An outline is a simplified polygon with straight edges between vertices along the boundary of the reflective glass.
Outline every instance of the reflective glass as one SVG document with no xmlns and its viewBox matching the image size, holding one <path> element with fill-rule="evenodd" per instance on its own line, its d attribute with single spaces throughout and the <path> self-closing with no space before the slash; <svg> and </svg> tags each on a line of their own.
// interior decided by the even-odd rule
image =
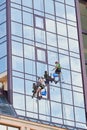
<svg viewBox="0 0 87 130">
<path fill-rule="evenodd" d="M 64 89 L 62 89 L 62 95 L 63 103 L 69 104 L 73 104 L 72 93 L 72 91 Z"/>
<path fill-rule="evenodd" d="M 25 104 L 24 95 L 19 94 L 15 93 L 13 93 L 13 103 L 14 107 L 20 109 L 25 110 Z"/>
<path fill-rule="evenodd" d="M 33 14 L 26 12 L 23 11 L 23 24 L 24 24 L 28 25 L 33 26 Z"/>
<path fill-rule="evenodd" d="M 54 62 L 58 60 L 58 53 L 53 52 L 49 51 L 48 52 L 48 64 L 54 65 L 56 63 Z"/>
<path fill-rule="evenodd" d="M 46 19 L 46 30 L 52 32 L 56 33 L 54 32 L 56 32 L 55 25 L 55 21 L 48 19 Z"/>
<path fill-rule="evenodd" d="M 21 0 L 11 0 L 11 2 L 15 2 L 16 3 L 21 4 Z"/>
<path fill-rule="evenodd" d="M 23 45 L 22 44 L 18 42 L 12 41 L 12 54 L 19 56 L 22 56 L 23 58 Z"/>
<path fill-rule="evenodd" d="M 74 92 L 74 105 L 77 106 L 84 107 L 84 97 L 82 93 Z"/>
<path fill-rule="evenodd" d="M 39 62 L 37 62 L 37 74 L 38 76 L 42 76 L 43 75 L 45 70 L 47 70 L 47 65 Z"/>
<path fill-rule="evenodd" d="M 12 30 L 12 34 L 22 37 L 22 24 L 17 23 L 13 22 L 11 23 L 12 27 L 11 30 L 12 28 L 11 32 Z"/>
<path fill-rule="evenodd" d="M 37 28 L 45 29 L 44 28 L 44 19 L 41 17 L 37 17 L 36 15 L 35 20 L 35 24 Z"/>
<path fill-rule="evenodd" d="M 21 93 L 24 93 L 24 80 L 20 78 L 13 77 L 13 91 Z"/>
<path fill-rule="evenodd" d="M 68 50 L 68 42 L 66 37 L 61 37 L 63 36 L 58 35 L 58 44 L 59 48 L 60 48 Z"/>
<path fill-rule="evenodd" d="M 34 0 L 34 9 L 41 10 L 39 11 L 44 11 L 44 7 L 43 0 Z"/>
<path fill-rule="evenodd" d="M 61 95 L 60 88 L 58 88 L 50 86 L 50 99 L 56 101 L 61 102 Z"/>
<path fill-rule="evenodd" d="M 69 47 L 70 51 L 72 51 L 78 53 L 79 53 L 79 45 L 78 41 L 71 39 L 69 39 Z"/>
<path fill-rule="evenodd" d="M 24 35 L 24 39 L 25 38 L 33 40 L 34 38 L 34 32 L 32 27 L 27 26 L 23 26 Z"/>
<path fill-rule="evenodd" d="M 26 58 L 33 59 L 34 61 L 35 57 L 35 50 L 33 46 L 31 46 L 24 44 L 24 57 Z"/>
<path fill-rule="evenodd" d="M 31 7 L 32 9 L 32 0 L 22 0 L 23 7 L 24 6 Z"/>
<path fill-rule="evenodd" d="M 0 32 L 0 38 L 6 35 L 6 23 L 4 23 L 0 25 L 0 30 L 3 30 L 1 31 Z"/>
<path fill-rule="evenodd" d="M 80 59 L 75 59 L 77 58 L 70 57 L 71 65 L 71 70 L 72 70 L 76 71 L 81 72 L 81 66 Z"/>
<path fill-rule="evenodd" d="M 0 45 L 0 51 L 1 49 L 0 54 L 0 58 L 6 55 L 7 53 L 7 49 L 6 42 L 5 42 L 1 44 Z"/>
<path fill-rule="evenodd" d="M 0 130 L 7 130 L 6 126 L 4 125 L 0 125 Z"/>
<path fill-rule="evenodd" d="M 73 85 L 82 86 L 82 78 L 81 73 L 72 72 L 72 83 Z M 78 81 L 79 81 L 79 82 L 78 83 Z"/>
<path fill-rule="evenodd" d="M 86 123 L 85 114 L 85 110 L 81 108 L 75 107 L 75 117 L 76 121 L 84 123 Z"/>
<path fill-rule="evenodd" d="M 6 0 L 0 0 L 0 5 L 4 3 Z"/>
<path fill-rule="evenodd" d="M 75 4 L 74 0 L 65 0 L 65 3 L 70 5 L 75 6 Z"/>
<path fill-rule="evenodd" d="M 77 28 L 72 26 L 69 26 L 68 24 L 68 36 L 71 38 L 78 39 L 78 37 Z"/>
<path fill-rule="evenodd" d="M 26 87 L 25 91 L 26 89 L 26 94 L 31 95 L 32 95 L 33 86 L 34 80 L 33 82 L 28 80 L 25 80 L 25 85 Z M 32 79 L 33 81 L 33 77 L 32 75 Z"/>
<path fill-rule="evenodd" d="M 63 69 L 64 68 L 70 69 L 69 56 L 64 55 L 60 54 L 59 55 L 60 63 Z"/>
<path fill-rule="evenodd" d="M 63 105 L 63 113 L 64 119 L 74 120 L 74 115 L 73 106 L 65 105 Z"/>
<path fill-rule="evenodd" d="M 27 111 L 36 112 L 37 112 L 38 108 L 37 109 L 37 104 L 36 100 L 31 98 L 32 97 L 26 96 L 26 107 Z M 29 116 L 30 118 L 30 115 Z"/>
<path fill-rule="evenodd" d="M 25 73 L 31 74 L 35 75 L 36 73 L 35 66 L 35 62 L 30 60 L 25 59 Z"/>
<path fill-rule="evenodd" d="M 50 106 L 49 101 L 43 100 L 41 101 L 39 101 L 39 113 L 41 114 L 50 115 Z M 44 109 L 41 109 L 42 108 Z"/>
<path fill-rule="evenodd" d="M 57 47 L 57 42 L 56 35 L 51 33 L 48 33 L 47 31 L 47 44 L 53 46 Z"/>
<path fill-rule="evenodd" d="M 6 21 L 6 9 L 2 9 L 4 10 L 0 10 L 0 24 Z"/>
<path fill-rule="evenodd" d="M 37 49 L 37 60 L 41 61 L 46 62 L 46 52 L 43 50 Z"/>
<path fill-rule="evenodd" d="M 12 64 L 13 70 L 16 70 L 24 72 L 23 71 L 23 58 L 18 57 L 14 56 L 12 58 Z"/>
<path fill-rule="evenodd" d="M 66 24 L 61 23 L 57 22 L 57 33 L 64 36 L 67 36 L 67 31 Z"/>
<path fill-rule="evenodd" d="M 11 20 L 18 22 L 22 22 L 21 11 L 13 8 L 11 8 Z"/>
<path fill-rule="evenodd" d="M 7 57 L 3 57 L 5 58 L 0 59 L 0 73 L 1 73 L 7 70 Z"/>
<path fill-rule="evenodd" d="M 69 20 L 76 21 L 76 15 L 75 8 L 71 7 L 66 5 L 66 10 L 67 14 L 66 12 L 67 18 Z"/>
<path fill-rule="evenodd" d="M 64 83 L 68 83 L 71 84 L 71 77 L 70 72 L 71 71 L 62 69 L 62 74 L 64 82 Z"/>
<path fill-rule="evenodd" d="M 54 2 L 51 0 L 45 0 L 45 12 L 50 14 L 54 14 Z"/>
<path fill-rule="evenodd" d="M 45 43 L 46 45 L 45 38 L 45 31 L 39 30 L 40 29 L 35 29 L 35 38 L 37 42 Z"/>
<path fill-rule="evenodd" d="M 51 115 L 55 117 L 59 117 L 62 118 L 62 111 L 61 104 L 54 102 L 51 101 Z"/>
<path fill-rule="evenodd" d="M 56 11 L 56 16 L 57 16 L 65 18 L 65 9 L 64 4 L 56 2 L 55 1 Z"/>
</svg>

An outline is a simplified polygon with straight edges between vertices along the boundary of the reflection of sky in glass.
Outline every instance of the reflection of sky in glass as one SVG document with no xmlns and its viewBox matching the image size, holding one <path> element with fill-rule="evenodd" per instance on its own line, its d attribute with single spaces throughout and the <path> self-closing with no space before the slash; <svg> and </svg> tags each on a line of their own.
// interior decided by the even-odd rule
<svg viewBox="0 0 87 130">
<path fill-rule="evenodd" d="M 80 60 L 79 53 L 78 37 L 76 23 L 76 18 L 74 4 L 74 0 L 58 0 L 54 1 L 50 0 L 33 0 L 33 7 L 38 10 L 34 10 L 35 18 L 33 20 L 33 14 L 30 8 L 29 10 L 32 13 L 28 12 L 28 7 L 32 7 L 32 0 L 26 0 L 22 0 L 22 4 L 26 7 L 23 7 L 23 13 L 20 14 L 20 11 L 19 11 L 15 9 L 12 10 L 12 14 L 15 14 L 12 17 L 14 21 L 17 14 L 18 15 L 19 14 L 19 16 L 16 20 L 21 22 L 21 16 L 23 19 L 23 26 L 22 28 L 22 24 L 12 22 L 12 34 L 16 35 L 21 37 L 24 36 L 24 42 L 22 42 L 23 39 L 18 37 L 12 36 L 12 39 L 20 41 L 21 43 L 16 42 L 12 42 L 12 54 L 17 56 L 13 56 L 12 62 L 14 70 L 12 74 L 15 76 L 18 76 L 26 79 L 20 80 L 20 81 L 15 78 L 13 80 L 13 90 L 17 92 L 21 92 L 19 94 L 13 94 L 13 103 L 15 107 L 15 108 L 22 109 L 17 112 L 21 115 L 25 115 L 25 112 L 21 111 L 26 109 L 26 116 L 47 121 L 51 121 L 57 123 L 70 125 L 74 126 L 76 124 L 78 127 L 80 124 L 76 122 L 74 125 L 74 121 L 77 121 L 85 123 L 85 117 L 84 102 L 82 86 L 82 80 Z M 43 76 L 45 70 L 49 70 L 49 73 L 54 73 L 53 69 L 55 65 L 55 60 L 56 62 L 59 58 L 60 63 L 62 67 L 62 74 L 64 83 L 60 83 L 56 84 L 54 83 L 50 83 L 49 89 L 49 94 L 50 99 L 45 98 L 38 101 L 36 98 L 31 99 L 32 91 L 32 86 L 33 82 L 35 82 L 37 78 L 37 76 Z M 50 14 L 54 14 L 54 2 L 55 4 L 55 11 L 56 17 Z M 39 27 L 34 29 L 33 26 L 34 20 L 35 20 L 36 20 L 35 27 Z M 20 4 L 21 2 L 21 1 L 17 0 L 13 1 Z M 68 24 L 66 25 L 66 18 L 67 17 L 68 21 L 67 22 Z M 44 24 L 46 24 L 46 28 L 43 29 Z M 39 10 L 44 11 L 46 12 L 42 13 L 44 12 L 39 12 Z M 20 94 L 27 94 L 25 96 L 25 97 Z M 43 16 L 47 16 L 46 17 L 45 21 Z M 69 7 L 69 3 L 71 5 L 72 2 L 72 6 Z M 66 16 L 65 14 L 65 6 L 66 8 Z M 75 111 L 73 106 L 76 106 Z M 74 118 L 74 111 L 76 115 L 75 116 Z M 63 5 L 65 1 L 66 5 Z M 47 12 L 49 14 L 43 14 Z M 38 29 L 42 27 L 42 30 Z M 58 102 L 62 102 L 62 106 L 60 103 Z M 34 55 L 37 53 L 37 56 Z M 44 1 L 44 5 L 43 7 L 43 3 Z M 37 16 L 37 15 L 37 14 L 41 16 Z M 16 14 L 14 13 L 17 12 Z M 47 54 L 46 56 L 44 55 Z M 18 58 L 16 57 L 19 56 Z M 24 85 L 25 82 L 25 87 Z M 18 101 L 16 100 L 19 99 Z M 63 105 L 63 110 L 62 108 Z M 79 114 L 82 113 L 81 115 Z"/>
</svg>

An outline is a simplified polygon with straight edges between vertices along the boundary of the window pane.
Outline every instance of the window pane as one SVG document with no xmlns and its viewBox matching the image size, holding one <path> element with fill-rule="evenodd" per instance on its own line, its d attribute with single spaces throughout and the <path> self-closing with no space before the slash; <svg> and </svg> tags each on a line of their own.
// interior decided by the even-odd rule
<svg viewBox="0 0 87 130">
<path fill-rule="evenodd" d="M 58 44 L 59 48 L 65 49 L 68 50 L 68 44 L 67 39 L 68 38 L 64 37 L 58 35 Z"/>
<path fill-rule="evenodd" d="M 50 14 L 54 14 L 54 2 L 51 0 L 45 0 L 45 12 Z"/>
<path fill-rule="evenodd" d="M 71 20 L 76 21 L 76 15 L 75 8 L 71 7 L 66 5 L 66 10 L 67 14 L 66 12 L 67 16 L 67 19 Z"/>
<path fill-rule="evenodd" d="M 55 63 L 56 60 L 57 62 L 58 57 L 58 53 L 53 53 L 55 52 L 48 51 L 48 63 L 52 65 L 56 64 Z"/>
<path fill-rule="evenodd" d="M 47 65 L 42 63 L 37 62 L 37 74 L 38 76 L 42 76 L 43 75 L 45 70 L 47 70 Z"/>
<path fill-rule="evenodd" d="M 33 26 L 33 15 L 27 12 L 24 12 L 23 10 L 23 24 L 24 24 L 28 25 Z M 29 2 L 28 1 L 28 3 L 29 3 Z"/>
<path fill-rule="evenodd" d="M 27 111 L 36 112 L 37 112 L 37 104 L 36 100 L 35 100 L 28 96 L 26 96 L 26 107 Z M 30 118 L 30 115 L 29 116 Z"/>
<path fill-rule="evenodd" d="M 79 53 L 79 45 L 78 41 L 70 39 L 69 40 L 69 47 L 70 51 L 72 51 L 78 53 Z"/>
<path fill-rule="evenodd" d="M 75 6 L 75 4 L 74 0 L 65 0 L 65 3 L 70 5 Z"/>
<path fill-rule="evenodd" d="M 65 18 L 65 9 L 64 4 L 56 2 L 55 4 L 56 6 L 56 16 L 62 17 Z"/>
<path fill-rule="evenodd" d="M 9 127 L 8 126 L 8 130 L 19 130 L 19 128 Z"/>
<path fill-rule="evenodd" d="M 56 32 L 55 25 L 55 21 L 48 19 L 46 19 L 46 30 L 52 32 L 56 33 L 54 32 Z"/>
<path fill-rule="evenodd" d="M 84 97 L 82 93 L 80 93 L 74 92 L 74 105 L 77 106 L 84 107 Z"/>
<path fill-rule="evenodd" d="M 36 62 L 32 61 L 25 59 L 25 73 L 31 74 L 35 75 L 36 73 L 35 67 L 35 63 Z"/>
<path fill-rule="evenodd" d="M 0 10 L 0 24 L 6 21 L 6 9 L 2 10 Z"/>
<path fill-rule="evenodd" d="M 1 31 L 0 32 L 0 38 L 6 35 L 6 23 L 4 23 L 0 25 L 0 30 L 3 30 Z"/>
<path fill-rule="evenodd" d="M 24 93 L 24 80 L 20 78 L 17 78 L 13 77 L 13 91 L 21 93 Z"/>
<path fill-rule="evenodd" d="M 35 16 L 35 24 L 37 28 L 45 29 L 44 28 L 44 19 L 41 17 L 39 17 Z"/>
<path fill-rule="evenodd" d="M 46 45 L 45 38 L 45 31 L 39 30 L 40 29 L 35 29 L 35 35 L 36 37 L 35 38 L 37 42 L 45 43 Z"/>
<path fill-rule="evenodd" d="M 68 36 L 71 38 L 78 39 L 77 28 L 73 27 L 68 25 Z"/>
<path fill-rule="evenodd" d="M 75 107 L 75 117 L 76 121 L 77 121 L 81 122 L 86 123 L 85 114 L 85 110 L 81 108 Z"/>
<path fill-rule="evenodd" d="M 81 72 L 81 70 L 80 59 L 77 59 L 72 57 L 70 58 L 71 62 L 71 69 L 75 71 Z"/>
<path fill-rule="evenodd" d="M 22 25 L 18 23 L 12 22 L 11 26 L 12 24 L 12 34 L 19 36 L 23 37 L 22 36 Z"/>
<path fill-rule="evenodd" d="M 7 53 L 7 49 L 6 42 L 5 42 L 1 44 L 0 45 L 0 51 L 1 49 L 0 54 L 0 58 L 6 55 Z"/>
<path fill-rule="evenodd" d="M 24 31 L 24 38 L 25 38 L 33 40 L 34 39 L 34 35 L 33 28 L 28 26 L 25 26 L 23 27 Z"/>
<path fill-rule="evenodd" d="M 51 102 L 51 112 L 52 116 L 57 117 L 63 118 L 62 117 L 62 111 L 61 104 L 53 102 Z"/>
<path fill-rule="evenodd" d="M 32 0 L 22 0 L 22 4 L 25 6 L 33 8 L 32 7 Z"/>
<path fill-rule="evenodd" d="M 7 70 L 7 57 L 3 57 L 5 58 L 0 59 L 0 73 L 1 73 Z"/>
<path fill-rule="evenodd" d="M 64 117 L 65 119 L 74 120 L 74 116 L 73 107 L 68 105 L 63 105 L 63 111 Z"/>
<path fill-rule="evenodd" d="M 34 61 L 35 57 L 35 50 L 33 46 L 25 45 L 24 46 L 24 57 L 26 58 L 33 59 Z"/>
<path fill-rule="evenodd" d="M 67 33 L 66 24 L 61 23 L 57 22 L 57 33 L 62 35 L 67 36 Z"/>
<path fill-rule="evenodd" d="M 22 56 L 23 58 L 23 45 L 22 44 L 18 42 L 12 41 L 12 54 L 19 56 Z"/>
<path fill-rule="evenodd" d="M 11 8 L 11 19 L 14 21 L 18 22 L 22 22 L 21 19 L 22 21 L 21 15 L 21 11 L 13 8 Z"/>
<path fill-rule="evenodd" d="M 58 88 L 50 86 L 50 96 L 51 100 L 57 101 L 61 102 L 61 95 L 60 88 Z"/>
<path fill-rule="evenodd" d="M 66 90 L 67 89 L 62 89 L 62 95 L 63 103 L 69 104 L 73 104 L 72 95 L 72 91 Z"/>
<path fill-rule="evenodd" d="M 72 72 L 72 83 L 73 85 L 82 86 L 82 77 L 80 73 Z M 79 81 L 79 82 L 78 83 L 78 81 Z"/>
<path fill-rule="evenodd" d="M 47 44 L 53 46 L 57 47 L 57 40 L 56 42 L 57 38 L 56 40 L 56 35 L 51 33 L 48 33 L 47 31 Z"/>
<path fill-rule="evenodd" d="M 37 49 L 37 60 L 41 61 L 46 62 L 46 52 L 43 50 Z"/>
<path fill-rule="evenodd" d="M 60 62 L 60 63 L 63 69 L 64 68 L 70 69 L 69 56 L 59 54 Z"/>
<path fill-rule="evenodd" d="M 13 70 L 16 70 L 24 72 L 23 71 L 23 59 L 18 57 L 13 56 L 12 59 Z"/>
<path fill-rule="evenodd" d="M 43 8 L 44 3 L 43 5 L 43 0 L 34 0 L 34 8 L 41 11 L 44 11 L 44 6 Z"/>
<path fill-rule="evenodd" d="M 15 93 L 13 93 L 13 103 L 14 107 L 20 109 L 25 110 L 25 106 L 24 95 L 19 94 Z"/>
</svg>

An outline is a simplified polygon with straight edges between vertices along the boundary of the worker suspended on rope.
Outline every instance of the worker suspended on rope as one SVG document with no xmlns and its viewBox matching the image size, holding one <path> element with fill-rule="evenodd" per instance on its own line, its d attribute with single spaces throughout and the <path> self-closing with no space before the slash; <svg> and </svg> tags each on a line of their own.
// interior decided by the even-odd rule
<svg viewBox="0 0 87 130">
<path fill-rule="evenodd" d="M 36 95 L 37 98 L 40 99 L 42 98 L 41 91 L 41 90 L 45 88 L 45 79 L 42 77 L 40 77 L 35 85 L 35 83 L 33 83 L 33 92 L 32 90 L 33 94 L 32 98 Z"/>
<path fill-rule="evenodd" d="M 56 83 L 61 80 L 61 67 L 59 62 L 57 60 L 55 63 L 55 68 L 52 69 L 56 71 L 55 72 L 53 75 L 54 79 L 55 84 Z M 57 82 L 55 79 L 55 77 L 58 77 L 59 79 Z"/>
<path fill-rule="evenodd" d="M 44 74 L 45 82 L 46 86 L 48 86 L 50 81 L 51 81 L 51 82 L 55 80 L 50 76 L 49 75 L 47 71 L 45 71 Z"/>
</svg>

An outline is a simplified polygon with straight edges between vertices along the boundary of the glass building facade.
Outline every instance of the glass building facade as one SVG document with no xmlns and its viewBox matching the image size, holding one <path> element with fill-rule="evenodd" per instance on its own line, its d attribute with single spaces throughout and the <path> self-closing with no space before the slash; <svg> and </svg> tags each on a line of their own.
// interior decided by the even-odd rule
<svg viewBox="0 0 87 130">
<path fill-rule="evenodd" d="M 0 18 L 3 14 L 3 17 L 0 22 L 0 28 L 4 31 L 0 33 L 0 50 L 3 50 L 0 56 L 0 72 L 6 71 L 8 68 L 8 81 L 9 99 L 15 109 L 17 113 L 18 117 L 24 117 L 28 119 L 36 120 L 47 123 L 52 124 L 59 125 L 67 127 L 68 126 L 74 130 L 86 129 L 86 120 L 84 94 L 84 86 L 82 74 L 82 68 L 79 39 L 78 26 L 78 21 L 76 5 L 76 0 L 6 0 L 8 1 L 1 0 L 0 7 L 1 7 Z M 46 86 L 47 95 L 43 96 L 41 100 L 37 100 L 36 98 L 32 98 L 32 86 L 37 80 L 37 78 L 44 75 L 44 71 L 48 71 L 49 74 L 53 73 L 52 69 L 53 69 L 55 65 L 55 61 L 59 61 L 62 67 L 62 73 L 61 82 L 56 83 L 50 83 L 48 87 Z M 6 43 L 6 26 L 7 24 L 7 37 L 8 41 Z M 6 15 L 8 20 L 6 24 Z M 8 43 L 8 47 L 7 48 L 5 44 Z M 8 66 L 6 66 L 6 62 L 8 62 Z M 6 12 L 6 6 L 7 8 L 7 15 Z M 6 53 L 6 47 L 8 51 Z"/>
<path fill-rule="evenodd" d="M 3 72 L 7 71 L 7 36 L 6 33 L 7 35 L 6 30 L 6 1 L 5 0 L 1 0 L 0 3 L 0 73 L 4 73 Z"/>
</svg>

